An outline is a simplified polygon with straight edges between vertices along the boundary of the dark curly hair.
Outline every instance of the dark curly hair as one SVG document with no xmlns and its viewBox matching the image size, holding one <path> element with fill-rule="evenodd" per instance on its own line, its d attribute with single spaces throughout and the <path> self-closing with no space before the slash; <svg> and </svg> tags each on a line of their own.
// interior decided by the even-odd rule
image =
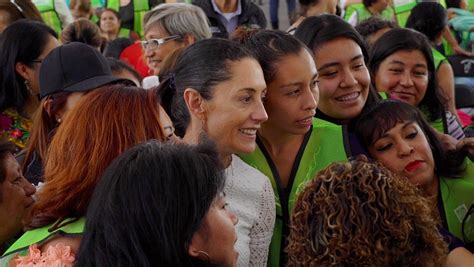
<svg viewBox="0 0 474 267">
<path fill-rule="evenodd" d="M 396 175 L 378 163 L 368 163 L 365 158 L 348 162 L 334 163 L 323 170 L 309 183 L 300 194 L 296 203 L 291 220 L 291 230 L 287 249 L 289 260 L 288 266 L 443 266 L 448 251 L 447 246 L 437 228 L 437 222 L 433 219 L 428 202 L 408 180 Z"/>
</svg>

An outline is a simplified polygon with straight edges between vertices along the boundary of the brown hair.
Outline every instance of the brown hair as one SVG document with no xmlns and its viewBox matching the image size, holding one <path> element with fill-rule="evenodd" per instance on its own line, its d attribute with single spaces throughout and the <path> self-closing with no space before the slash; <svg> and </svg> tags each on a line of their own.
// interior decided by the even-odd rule
<svg viewBox="0 0 474 267">
<path fill-rule="evenodd" d="M 105 42 L 104 38 L 101 35 L 99 27 L 88 19 L 81 18 L 66 26 L 61 33 L 60 39 L 63 44 L 74 42 L 79 42 L 84 43 L 91 46 L 95 48 L 102 48 Z"/>
<path fill-rule="evenodd" d="M 289 266 L 405 266 L 443 266 L 447 255 L 447 246 L 437 228 L 437 222 L 433 219 L 428 202 L 420 194 L 417 188 L 410 184 L 407 179 L 399 177 L 378 163 L 370 163 L 359 160 L 349 162 L 332 164 L 318 174 L 304 189 L 299 196 L 291 217 L 291 229 L 288 248 Z"/>
<path fill-rule="evenodd" d="M 38 200 L 33 209 L 32 221 L 29 226 L 33 228 L 41 227 L 55 222 L 59 223 L 66 218 L 77 218 L 85 215 L 93 191 L 100 177 L 105 169 L 113 159 L 135 144 L 151 139 L 164 140 L 161 124 L 159 118 L 159 109 L 156 94 L 153 90 L 144 90 L 140 88 L 118 84 L 93 91 L 83 97 L 73 109 L 66 114 L 64 121 L 59 127 L 50 145 L 45 166 L 45 185 L 38 194 Z"/>
<path fill-rule="evenodd" d="M 11 143 L 7 141 L 2 139 L 1 141 L 0 139 L 0 204 L 2 201 L 2 185 L 6 178 L 6 174 L 5 161 L 8 155 L 12 155 L 15 151 L 16 147 Z"/>
<path fill-rule="evenodd" d="M 26 19 L 30 19 L 38 21 L 43 22 L 42 18 L 39 11 L 33 3 L 29 0 L 15 0 L 15 4 L 9 1 L 4 1 L 0 2 L 0 10 L 7 11 L 9 18 L 9 22 L 12 23 L 18 20 L 26 18 Z"/>
</svg>

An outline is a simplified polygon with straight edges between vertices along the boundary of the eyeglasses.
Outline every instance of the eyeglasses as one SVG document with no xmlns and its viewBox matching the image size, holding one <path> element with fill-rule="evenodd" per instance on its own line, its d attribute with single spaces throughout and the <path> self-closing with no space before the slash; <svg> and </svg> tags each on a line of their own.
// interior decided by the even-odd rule
<svg viewBox="0 0 474 267">
<path fill-rule="evenodd" d="M 19 13 L 23 13 L 23 9 L 14 1 L 16 0 L 10 0 L 10 2 L 21 12 Z"/>
<path fill-rule="evenodd" d="M 164 44 L 169 41 L 175 40 L 181 38 L 181 36 L 179 35 L 174 35 L 172 36 L 166 37 L 158 39 L 151 39 L 147 41 L 141 41 L 141 46 L 142 46 L 144 50 L 150 49 L 153 50 L 158 48 L 159 46 Z"/>
</svg>

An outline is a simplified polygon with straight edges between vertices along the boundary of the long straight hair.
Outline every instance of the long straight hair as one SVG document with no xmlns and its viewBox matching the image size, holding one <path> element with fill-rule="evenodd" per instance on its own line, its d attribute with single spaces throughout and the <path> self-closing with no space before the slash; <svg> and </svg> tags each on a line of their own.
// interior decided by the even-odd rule
<svg viewBox="0 0 474 267">
<path fill-rule="evenodd" d="M 28 225 L 33 228 L 41 227 L 68 218 L 80 217 L 85 215 L 93 190 L 103 172 L 113 159 L 135 144 L 151 139 L 164 140 L 164 136 L 159 118 L 159 109 L 155 91 L 148 91 L 135 87 L 128 87 L 120 84 L 94 91 L 83 97 L 71 111 L 66 114 L 64 121 L 58 128 L 49 148 L 44 173 L 45 185 L 38 194 L 38 199 L 33 209 L 32 222 Z"/>
</svg>

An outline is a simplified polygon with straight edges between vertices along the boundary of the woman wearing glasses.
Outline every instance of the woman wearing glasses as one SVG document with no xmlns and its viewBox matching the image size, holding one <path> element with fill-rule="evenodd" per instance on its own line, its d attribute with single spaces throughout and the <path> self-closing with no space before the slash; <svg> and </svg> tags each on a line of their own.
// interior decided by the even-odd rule
<svg viewBox="0 0 474 267">
<path fill-rule="evenodd" d="M 0 132 L 0 137 L 5 138 L 12 142 L 20 149 L 24 148 L 31 128 L 31 117 L 39 105 L 38 95 L 39 93 L 39 72 L 42 61 L 51 50 L 59 45 L 56 33 L 49 27 L 39 22 L 25 20 L 21 20 L 10 25 L 3 33 L 0 39 Z"/>
<path fill-rule="evenodd" d="M 179 3 L 161 4 L 145 15 L 143 23 L 145 34 L 145 41 L 141 42 L 145 52 L 146 63 L 150 69 L 151 74 L 159 75 L 161 64 L 165 58 L 178 48 L 182 47 L 186 47 L 200 40 L 210 38 L 211 34 L 208 26 L 207 19 L 203 11 L 198 7 L 189 4 Z"/>
</svg>

